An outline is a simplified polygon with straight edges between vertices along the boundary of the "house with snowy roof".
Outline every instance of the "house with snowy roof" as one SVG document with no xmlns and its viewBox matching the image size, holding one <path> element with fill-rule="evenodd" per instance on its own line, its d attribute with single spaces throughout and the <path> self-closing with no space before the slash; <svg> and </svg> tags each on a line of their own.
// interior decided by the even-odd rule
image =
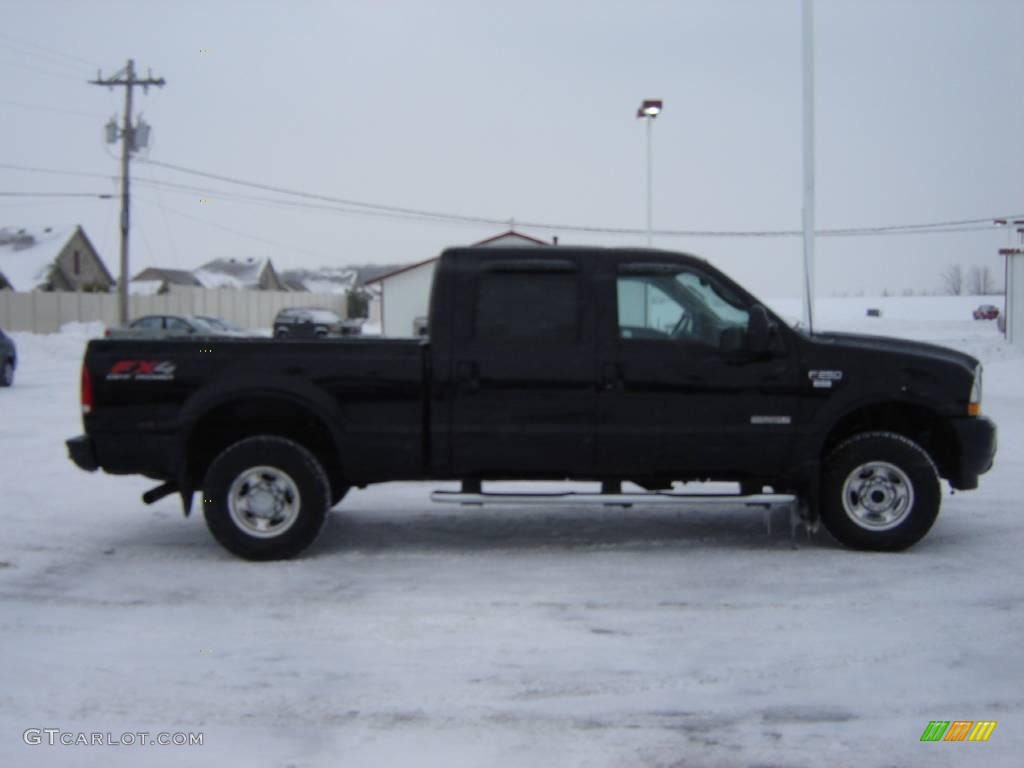
<svg viewBox="0 0 1024 768">
<path fill-rule="evenodd" d="M 155 267 L 149 267 L 136 274 L 129 283 L 129 292 L 135 295 L 160 295 L 168 293 L 172 285 L 191 287 L 202 287 L 200 283 L 190 271 L 184 270 Z"/>
<path fill-rule="evenodd" d="M 194 270 L 192 274 L 204 288 L 232 288 L 242 290 L 262 290 L 283 291 L 288 290 L 268 258 L 260 260 L 251 258 L 245 259 L 221 258 L 209 262 Z"/>
<path fill-rule="evenodd" d="M 322 267 L 318 269 L 295 269 L 285 270 L 280 273 L 280 277 L 289 290 L 304 292 L 334 294 L 345 295 L 355 286 L 358 275 L 355 269 L 340 267 Z"/>
<path fill-rule="evenodd" d="M 115 285 L 115 281 L 81 226 L 69 227 L 47 227 L 36 229 L 0 227 L 0 289 L 19 291 L 110 291 Z"/>
</svg>

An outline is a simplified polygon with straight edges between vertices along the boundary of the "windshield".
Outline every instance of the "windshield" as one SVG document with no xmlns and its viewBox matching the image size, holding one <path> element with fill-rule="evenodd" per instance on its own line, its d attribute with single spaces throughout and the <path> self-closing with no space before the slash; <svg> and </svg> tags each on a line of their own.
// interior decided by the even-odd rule
<svg viewBox="0 0 1024 768">
<path fill-rule="evenodd" d="M 196 332 L 205 333 L 214 333 L 219 330 L 212 324 L 201 318 L 193 317 L 189 319 Z"/>
</svg>

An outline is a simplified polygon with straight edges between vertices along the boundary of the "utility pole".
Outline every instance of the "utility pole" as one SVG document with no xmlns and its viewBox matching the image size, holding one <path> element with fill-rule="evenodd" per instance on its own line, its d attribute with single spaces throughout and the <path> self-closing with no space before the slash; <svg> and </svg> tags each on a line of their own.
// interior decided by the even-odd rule
<svg viewBox="0 0 1024 768">
<path fill-rule="evenodd" d="M 119 322 L 122 326 L 128 324 L 129 240 L 130 206 L 130 175 L 129 171 L 131 152 L 145 145 L 149 127 L 141 125 L 138 138 L 131 122 L 133 88 L 141 85 L 146 93 L 150 85 L 162 87 L 165 83 L 164 78 L 153 78 L 151 72 L 146 79 L 136 79 L 133 60 L 129 59 L 125 67 L 109 78 L 103 79 L 101 73 L 97 72 L 97 79 L 89 82 L 95 85 L 104 85 L 112 88 L 116 85 L 125 87 L 125 110 L 123 124 L 120 134 L 122 145 L 122 205 L 120 222 L 121 236 L 119 295 Z M 113 143 L 116 139 L 116 125 L 108 125 L 108 142 Z"/>
</svg>

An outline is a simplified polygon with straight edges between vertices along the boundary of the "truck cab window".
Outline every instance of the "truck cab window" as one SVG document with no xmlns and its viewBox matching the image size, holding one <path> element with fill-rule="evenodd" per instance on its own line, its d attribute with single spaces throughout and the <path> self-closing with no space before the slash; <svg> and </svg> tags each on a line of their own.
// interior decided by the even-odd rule
<svg viewBox="0 0 1024 768">
<path fill-rule="evenodd" d="M 476 337 L 481 340 L 510 341 L 519 340 L 576 342 L 580 337 L 580 318 L 577 274 L 573 272 L 495 272 L 481 273 L 476 311 Z"/>
<path fill-rule="evenodd" d="M 619 336 L 624 339 L 660 339 L 677 340 L 715 348 L 719 347 L 722 333 L 732 327 L 746 332 L 750 312 L 740 302 L 699 273 L 684 269 L 653 265 L 645 269 L 643 265 L 625 265 L 617 280 L 617 304 Z"/>
</svg>

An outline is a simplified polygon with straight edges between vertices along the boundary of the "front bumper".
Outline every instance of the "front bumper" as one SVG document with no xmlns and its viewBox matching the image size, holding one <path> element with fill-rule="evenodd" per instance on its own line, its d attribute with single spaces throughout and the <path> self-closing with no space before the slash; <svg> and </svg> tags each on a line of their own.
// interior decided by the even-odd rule
<svg viewBox="0 0 1024 768">
<path fill-rule="evenodd" d="M 80 436 L 68 439 L 66 443 L 70 459 L 80 468 L 90 472 L 95 471 L 99 468 L 99 464 L 92 439 L 85 435 Z"/>
<path fill-rule="evenodd" d="M 976 488 L 978 484 L 978 477 L 986 472 L 992 467 L 997 448 L 997 427 L 988 417 L 977 417 L 954 419 L 952 425 L 956 435 L 959 447 L 959 462 L 957 476 L 949 478 L 951 486 L 959 490 L 968 490 Z"/>
</svg>

